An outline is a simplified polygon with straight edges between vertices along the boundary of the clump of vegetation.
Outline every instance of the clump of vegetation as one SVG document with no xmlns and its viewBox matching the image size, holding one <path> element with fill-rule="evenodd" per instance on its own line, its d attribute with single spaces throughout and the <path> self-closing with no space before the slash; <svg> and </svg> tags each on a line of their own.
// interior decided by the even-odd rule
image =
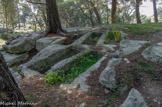
<svg viewBox="0 0 162 107">
<path fill-rule="evenodd" d="M 64 70 L 57 70 L 59 71 L 48 73 L 49 74 L 45 75 L 45 79 L 46 83 L 51 84 L 55 84 L 59 82 L 64 82 Z"/>
<path fill-rule="evenodd" d="M 113 26 L 112 31 L 106 31 L 105 35 L 106 37 L 105 43 L 108 43 L 110 39 L 111 40 L 116 40 L 114 41 L 119 42 L 121 37 L 121 33 L 122 27 L 114 27 Z"/>
<path fill-rule="evenodd" d="M 125 73 L 123 76 L 123 78 L 121 80 L 121 85 L 125 86 L 132 87 L 134 86 L 134 82 L 135 78 L 133 74 L 129 73 Z"/>
<path fill-rule="evenodd" d="M 153 72 L 155 68 L 155 67 L 146 63 L 147 62 L 140 60 L 142 61 L 138 61 L 139 69 L 141 71 L 145 71 L 150 74 L 151 74 L 151 75 L 154 79 L 156 76 L 157 75 Z"/>
<path fill-rule="evenodd" d="M 106 103 L 106 107 L 110 107 L 114 106 L 114 100 L 115 99 L 112 98 L 108 99 Z"/>
<path fill-rule="evenodd" d="M 35 98 L 36 100 L 36 96 L 33 94 L 31 93 L 27 96 L 25 97 L 30 101 L 34 100 Z"/>
<path fill-rule="evenodd" d="M 148 47 L 152 44 L 150 43 L 145 43 L 145 46 Z"/>
<path fill-rule="evenodd" d="M 45 79 L 46 83 L 51 84 L 55 84 L 59 82 L 64 83 L 70 83 L 79 75 L 84 72 L 91 66 L 96 63 L 99 59 L 99 58 L 92 54 L 88 54 L 84 56 L 82 56 L 80 57 L 77 63 L 71 66 L 69 70 L 63 71 L 65 70 L 59 70 L 55 72 L 50 73 L 45 76 Z"/>
</svg>

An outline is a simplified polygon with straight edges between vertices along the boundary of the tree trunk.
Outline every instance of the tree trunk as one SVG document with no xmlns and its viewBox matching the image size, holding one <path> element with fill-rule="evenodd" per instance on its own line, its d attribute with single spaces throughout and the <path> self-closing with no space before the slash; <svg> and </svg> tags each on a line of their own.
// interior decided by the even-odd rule
<svg viewBox="0 0 162 107">
<path fill-rule="evenodd" d="M 116 18 L 115 17 L 116 10 L 117 6 L 117 0 L 112 0 L 112 4 L 111 13 L 111 22 L 112 24 L 115 23 Z"/>
<path fill-rule="evenodd" d="M 153 6 L 154 14 L 154 18 L 155 22 L 158 22 L 157 10 L 156 5 L 156 0 L 153 0 Z"/>
<path fill-rule="evenodd" d="M 47 21 L 46 14 L 43 8 L 41 10 L 42 12 L 42 16 L 45 24 L 47 27 Z"/>
<path fill-rule="evenodd" d="M 93 14 L 91 10 L 89 11 L 90 15 L 90 19 L 92 27 L 96 26 L 95 25 L 94 21 L 93 20 Z"/>
<path fill-rule="evenodd" d="M 18 23 L 18 27 L 20 30 L 21 25 L 20 24 L 20 16 L 18 4 L 19 4 L 19 0 L 17 0 L 17 6 L 16 4 L 17 8 L 16 6 L 17 10 Z"/>
<path fill-rule="evenodd" d="M 95 16 L 96 14 L 97 21 L 99 25 L 103 22 L 101 22 L 101 17 L 100 16 L 97 8 L 96 8 L 94 3 L 88 0 L 87 0 L 90 4 L 92 8 L 92 11 L 93 9 Z"/>
<path fill-rule="evenodd" d="M 13 107 L 18 107 L 23 106 L 18 102 L 22 102 L 25 103 L 26 101 L 22 93 L 13 77 L 7 66 L 1 53 L 0 54 L 0 102 L 4 103 L 11 102 L 12 104 L 12 102 L 16 105 Z M 1 105 L 0 103 L 1 107 L 3 104 Z"/>
<path fill-rule="evenodd" d="M 46 0 L 46 4 L 47 18 L 47 25 L 46 29 L 45 34 L 54 33 L 58 33 L 63 31 L 62 27 L 60 22 L 59 15 L 57 7 L 56 0 Z"/>
<path fill-rule="evenodd" d="M 106 11 L 107 15 L 106 19 L 106 23 L 109 24 L 109 20 L 108 19 L 109 15 L 108 8 L 109 10 L 108 4 L 108 0 L 106 3 Z"/>
<path fill-rule="evenodd" d="M 8 37 L 8 18 L 7 7 L 4 8 L 5 12 L 5 16 L 6 26 L 6 31 Z"/>
<path fill-rule="evenodd" d="M 140 13 L 139 8 L 141 0 L 135 0 L 135 4 L 136 16 L 136 20 L 137 24 L 141 24 Z"/>
</svg>

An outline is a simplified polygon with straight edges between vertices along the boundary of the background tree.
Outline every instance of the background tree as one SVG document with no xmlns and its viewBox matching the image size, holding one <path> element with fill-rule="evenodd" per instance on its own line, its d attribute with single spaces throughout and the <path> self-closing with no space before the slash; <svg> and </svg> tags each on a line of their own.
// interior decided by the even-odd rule
<svg viewBox="0 0 162 107">
<path fill-rule="evenodd" d="M 153 0 L 153 4 L 154 16 L 154 21 L 157 22 L 158 22 L 158 18 L 156 5 L 156 0 Z"/>
<path fill-rule="evenodd" d="M 116 17 L 115 17 L 117 5 L 117 0 L 112 0 L 112 4 L 111 13 L 111 22 L 112 24 L 115 23 Z"/>
<path fill-rule="evenodd" d="M 140 14 L 140 2 L 143 0 L 135 0 L 135 8 L 136 16 L 136 20 L 137 24 L 140 24 L 141 23 Z"/>
</svg>

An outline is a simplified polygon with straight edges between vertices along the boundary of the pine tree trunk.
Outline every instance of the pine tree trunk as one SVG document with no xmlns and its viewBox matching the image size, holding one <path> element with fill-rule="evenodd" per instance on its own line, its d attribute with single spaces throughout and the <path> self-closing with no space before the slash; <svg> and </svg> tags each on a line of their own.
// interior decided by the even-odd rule
<svg viewBox="0 0 162 107">
<path fill-rule="evenodd" d="M 21 105 L 17 103 L 19 102 L 23 102 L 25 103 L 26 101 L 22 93 L 14 79 L 5 62 L 3 57 L 1 53 L 0 54 L 0 100 L 1 104 L 3 101 L 4 103 L 7 102 L 14 102 L 16 105 L 13 107 L 20 107 Z"/>
<path fill-rule="evenodd" d="M 137 24 L 140 24 L 141 23 L 140 14 L 139 8 L 140 4 L 140 1 L 142 0 L 135 0 L 135 6 L 136 14 L 136 18 Z"/>
<path fill-rule="evenodd" d="M 153 0 L 153 6 L 154 14 L 154 18 L 155 22 L 158 22 L 157 10 L 156 5 L 156 0 Z"/>
<path fill-rule="evenodd" d="M 54 33 L 58 33 L 63 31 L 62 28 L 59 17 L 59 15 L 57 7 L 56 0 L 46 0 L 46 4 L 47 18 L 47 25 L 46 29 L 45 34 Z"/>
<path fill-rule="evenodd" d="M 115 17 L 116 10 L 117 6 L 117 0 L 112 0 L 112 4 L 111 13 L 111 22 L 112 24 L 115 23 L 116 18 Z"/>
</svg>

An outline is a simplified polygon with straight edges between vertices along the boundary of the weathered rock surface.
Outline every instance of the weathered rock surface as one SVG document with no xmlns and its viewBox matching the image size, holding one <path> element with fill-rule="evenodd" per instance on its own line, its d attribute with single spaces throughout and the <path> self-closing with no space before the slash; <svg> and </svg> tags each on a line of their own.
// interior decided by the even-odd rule
<svg viewBox="0 0 162 107">
<path fill-rule="evenodd" d="M 25 36 L 22 35 L 15 39 L 14 39 L 7 43 L 7 45 L 3 45 L 3 50 L 9 53 L 18 54 L 27 52 L 31 50 L 35 47 L 36 41 L 39 37 L 40 39 L 40 34 L 30 34 L 32 35 L 29 34 L 28 36 L 24 35 Z"/>
<path fill-rule="evenodd" d="M 69 58 L 63 60 L 59 62 L 53 66 L 51 67 L 52 68 L 45 73 L 47 74 L 51 72 L 54 72 L 61 69 L 62 70 L 68 70 L 71 65 L 76 61 L 78 61 L 76 60 L 80 58 L 80 56 L 82 56 L 86 53 L 83 52 L 81 52 Z"/>
<path fill-rule="evenodd" d="M 128 36 L 128 34 L 122 31 L 121 32 L 121 37 L 122 39 Z"/>
<path fill-rule="evenodd" d="M 36 75 L 43 75 L 38 72 L 33 70 L 32 70 L 24 68 L 21 70 L 21 74 L 23 75 L 24 79 L 28 79 Z"/>
<path fill-rule="evenodd" d="M 2 52 L 2 54 L 8 66 L 10 66 L 16 63 L 19 63 L 25 60 L 29 57 L 28 53 L 20 54 L 12 54 L 4 52 Z"/>
<path fill-rule="evenodd" d="M 116 81 L 115 77 L 116 75 L 115 70 L 115 66 L 119 64 L 121 62 L 121 58 L 112 58 L 108 63 L 106 67 L 102 72 L 99 78 L 99 82 L 105 87 L 111 90 L 115 89 L 116 87 Z"/>
<path fill-rule="evenodd" d="M 19 87 L 23 86 L 22 85 L 22 77 L 19 73 L 15 71 L 11 68 L 8 69 L 12 72 L 11 73 Z"/>
<path fill-rule="evenodd" d="M 49 45 L 52 44 L 56 44 L 60 43 L 64 40 L 66 39 L 64 38 L 50 37 L 46 37 L 42 38 L 36 41 L 36 49 L 39 51 L 45 48 Z"/>
<path fill-rule="evenodd" d="M 139 91 L 133 88 L 132 88 L 130 92 L 129 93 L 128 97 L 127 98 L 124 102 L 120 107 L 148 107 L 142 96 Z"/>
<path fill-rule="evenodd" d="M 145 49 L 142 53 L 142 54 L 145 59 L 153 62 L 162 63 L 162 42 L 160 43 L 159 43 L 155 45 L 149 47 Z"/>
<path fill-rule="evenodd" d="M 81 44 L 90 36 L 92 36 L 90 35 L 94 32 L 89 32 L 85 34 L 73 43 L 73 45 L 77 45 Z"/>
<path fill-rule="evenodd" d="M 53 66 L 54 65 L 60 61 L 69 57 L 73 56 L 73 55 L 78 53 L 79 52 L 71 47 L 73 46 L 54 45 L 51 45 L 47 47 L 42 50 L 30 60 L 30 61 L 20 67 L 26 68 L 37 71 L 41 73 L 44 73 L 50 69 L 52 65 Z"/>
<path fill-rule="evenodd" d="M 88 91 L 89 86 L 86 84 L 87 78 L 89 75 L 90 77 L 91 72 L 95 70 L 99 67 L 100 67 L 102 61 L 106 59 L 104 58 L 107 58 L 107 55 L 106 55 L 102 57 L 97 63 L 93 65 L 87 70 L 83 73 L 78 76 L 71 84 L 71 86 L 77 88 L 79 84 L 81 90 L 84 91 Z"/>
<path fill-rule="evenodd" d="M 142 49 L 142 45 L 143 47 L 146 43 L 150 43 L 148 41 L 144 41 L 134 40 L 122 40 L 120 43 L 120 50 L 122 51 L 121 54 L 122 55 L 127 55 L 139 50 L 141 47 Z"/>
<path fill-rule="evenodd" d="M 58 38 L 55 37 L 46 37 L 42 38 L 36 41 L 36 49 L 39 51 L 43 49 L 49 45 L 50 44 Z"/>
</svg>

